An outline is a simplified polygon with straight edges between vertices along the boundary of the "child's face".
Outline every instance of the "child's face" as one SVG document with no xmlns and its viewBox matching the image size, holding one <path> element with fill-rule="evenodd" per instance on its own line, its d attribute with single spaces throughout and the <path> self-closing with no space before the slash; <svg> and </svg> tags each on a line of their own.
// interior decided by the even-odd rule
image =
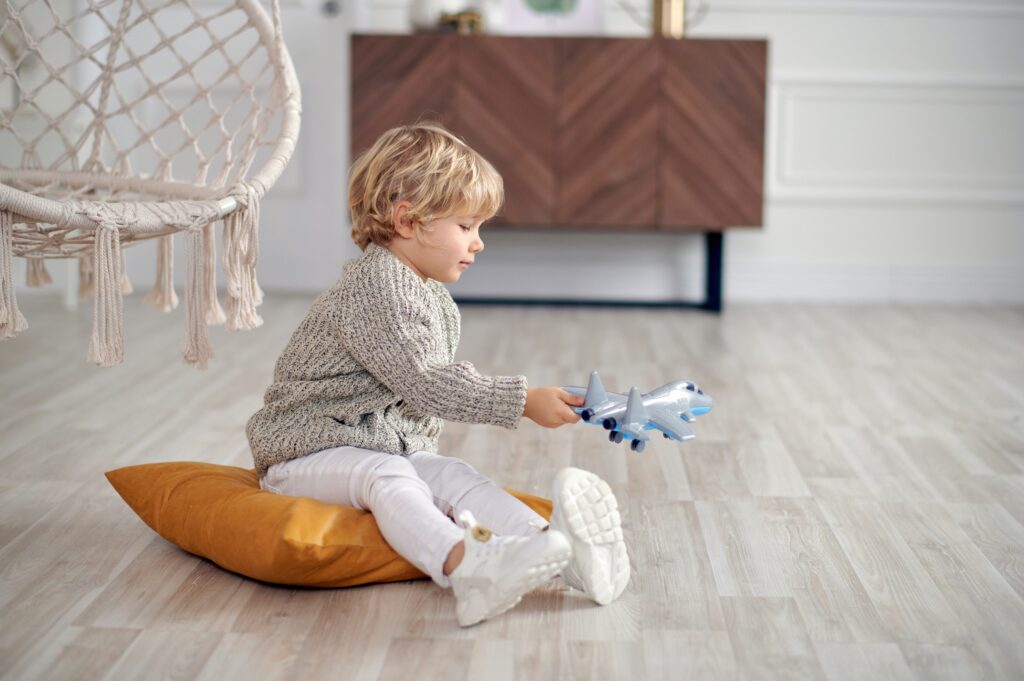
<svg viewBox="0 0 1024 681">
<path fill-rule="evenodd" d="M 396 223 L 396 235 L 388 247 L 425 281 L 429 278 L 445 283 L 456 283 L 475 259 L 476 255 L 484 250 L 484 244 L 480 236 L 481 219 L 473 216 L 452 216 L 431 221 L 424 226 L 422 238 L 416 239 L 410 227 L 399 222 L 402 217 L 401 213 Z"/>
</svg>

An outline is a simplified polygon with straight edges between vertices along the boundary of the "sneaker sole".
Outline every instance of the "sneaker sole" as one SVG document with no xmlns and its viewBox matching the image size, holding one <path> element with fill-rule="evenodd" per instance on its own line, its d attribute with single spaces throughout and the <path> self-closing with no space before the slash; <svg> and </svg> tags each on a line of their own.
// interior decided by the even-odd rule
<svg viewBox="0 0 1024 681">
<path fill-rule="evenodd" d="M 457 619 L 461 627 L 468 627 L 506 612 L 519 603 L 525 594 L 544 583 L 551 580 L 569 564 L 572 556 L 570 550 L 546 557 L 527 566 L 521 578 L 501 591 L 492 586 L 487 593 L 471 586 L 469 593 L 461 599 L 465 606 L 457 608 Z"/>
<path fill-rule="evenodd" d="M 621 519 L 615 497 L 607 483 L 595 474 L 580 469 L 568 468 L 559 473 L 554 486 L 558 499 L 563 529 L 572 542 L 574 558 L 572 566 L 563 572 L 563 577 L 569 585 L 580 589 L 599 605 L 606 605 L 620 596 L 628 584 L 630 576 L 630 565 L 621 527 Z"/>
</svg>

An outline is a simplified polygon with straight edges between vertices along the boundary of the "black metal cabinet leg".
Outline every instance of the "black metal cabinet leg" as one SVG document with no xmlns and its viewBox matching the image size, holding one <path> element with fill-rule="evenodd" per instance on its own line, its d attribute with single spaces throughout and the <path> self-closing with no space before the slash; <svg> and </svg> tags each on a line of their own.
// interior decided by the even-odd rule
<svg viewBox="0 0 1024 681">
<path fill-rule="evenodd" d="M 538 305 L 624 307 L 671 308 L 678 309 L 700 309 L 715 313 L 722 312 L 722 269 L 724 232 L 705 232 L 706 252 L 706 280 L 704 300 L 638 301 L 552 298 L 542 299 L 496 298 L 467 298 L 460 296 L 455 297 L 455 302 L 460 305 L 467 304 L 508 305 Z"/>
<path fill-rule="evenodd" d="M 722 302 L 721 298 L 722 284 L 723 248 L 724 232 L 706 232 L 705 236 L 706 240 L 706 284 L 704 308 L 712 312 L 720 313 L 722 309 Z"/>
</svg>

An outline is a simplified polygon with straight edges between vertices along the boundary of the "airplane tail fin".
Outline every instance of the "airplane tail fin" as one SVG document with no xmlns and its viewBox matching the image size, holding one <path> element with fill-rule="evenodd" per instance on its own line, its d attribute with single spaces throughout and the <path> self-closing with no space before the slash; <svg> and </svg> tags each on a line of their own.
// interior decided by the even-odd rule
<svg viewBox="0 0 1024 681">
<path fill-rule="evenodd" d="M 597 371 L 593 371 L 590 377 L 585 398 L 584 408 L 590 408 L 598 406 L 606 402 L 608 399 L 607 395 Z"/>
<path fill-rule="evenodd" d="M 627 404 L 627 408 L 624 417 L 624 424 L 628 425 L 637 422 L 646 422 L 648 418 L 641 396 L 639 389 L 634 386 L 630 391 Z"/>
</svg>

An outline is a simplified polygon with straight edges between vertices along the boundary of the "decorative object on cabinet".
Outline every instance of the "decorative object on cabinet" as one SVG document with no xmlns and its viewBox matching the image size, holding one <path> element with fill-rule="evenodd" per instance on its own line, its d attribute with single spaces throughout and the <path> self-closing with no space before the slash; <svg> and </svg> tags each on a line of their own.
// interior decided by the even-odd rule
<svg viewBox="0 0 1024 681">
<path fill-rule="evenodd" d="M 480 13 L 474 10 L 469 10 L 451 14 L 441 14 L 440 21 L 441 26 L 449 29 L 464 35 L 469 34 L 482 33 L 484 29 L 483 19 Z"/>
<path fill-rule="evenodd" d="M 601 34 L 604 30 L 600 0 L 505 0 L 503 4 L 504 8 L 504 20 L 499 30 L 487 30 L 491 33 L 499 32 L 508 35 L 570 35 L 591 36 Z"/>
<path fill-rule="evenodd" d="M 440 32 L 477 33 L 482 32 L 485 15 L 488 23 L 490 18 L 486 13 L 479 10 L 476 5 L 467 4 L 467 0 L 412 0 L 409 6 L 409 13 L 410 23 L 414 30 L 421 32 Z"/>
</svg>

